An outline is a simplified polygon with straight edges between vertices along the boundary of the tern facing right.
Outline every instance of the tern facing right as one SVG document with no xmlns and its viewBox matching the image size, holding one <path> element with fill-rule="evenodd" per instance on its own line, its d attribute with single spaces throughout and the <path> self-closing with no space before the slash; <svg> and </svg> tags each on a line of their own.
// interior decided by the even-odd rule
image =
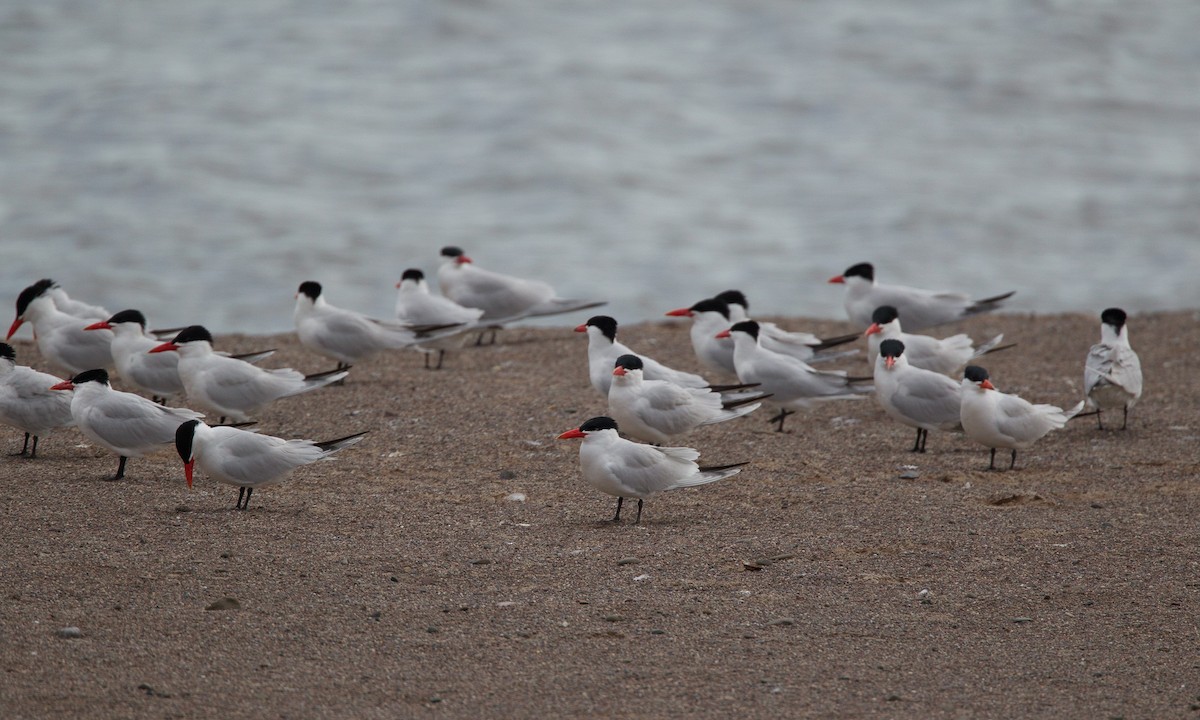
<svg viewBox="0 0 1200 720">
<path fill-rule="evenodd" d="M 736 475 L 747 462 L 713 467 L 700 467 L 696 462 L 700 454 L 696 449 L 682 447 L 655 447 L 626 440 L 618 435 L 617 424 L 611 417 L 601 416 L 589 419 L 577 428 L 559 434 L 558 439 L 582 438 L 579 455 L 584 480 L 597 490 L 619 498 L 613 522 L 618 524 L 624 497 L 638 498 L 638 511 L 635 524 L 639 523 L 644 500 L 668 490 L 706 484 Z"/>
<path fill-rule="evenodd" d="M 1033 404 L 1017 396 L 999 392 L 990 382 L 987 369 L 972 365 L 966 368 L 961 383 L 961 420 L 964 431 L 969 438 L 991 449 L 989 470 L 995 470 L 994 460 L 997 448 L 1011 449 L 1010 471 L 1015 465 L 1017 450 L 1028 448 L 1052 430 L 1061 428 L 1084 407 L 1082 401 L 1074 408 L 1068 411 L 1048 404 Z"/>
<path fill-rule="evenodd" d="M 74 425 L 74 420 L 71 411 L 71 393 L 49 388 L 63 381 L 59 378 L 24 366 L 16 365 L 14 348 L 6 343 L 0 343 L 0 423 L 15 427 L 25 433 L 24 444 L 21 452 L 14 455 L 35 458 L 39 437 L 54 429 Z M 32 451 L 29 446 L 31 436 L 33 440 Z"/>
<path fill-rule="evenodd" d="M 895 339 L 886 339 L 880 345 L 874 368 L 874 381 L 877 400 L 884 410 L 894 419 L 917 430 L 917 436 L 912 451 L 924 453 L 929 429 L 948 431 L 961 430 L 961 384 L 944 374 L 913 366 L 907 361 L 905 344 Z"/>
<path fill-rule="evenodd" d="M 708 388 L 710 384 L 702 376 L 673 369 L 646 356 L 634 352 L 616 339 L 618 325 L 616 320 L 606 314 L 590 317 L 587 322 L 576 327 L 575 332 L 588 333 L 588 347 L 589 377 L 594 388 L 607 399 L 613 377 L 613 369 L 619 356 L 630 354 L 638 355 L 644 363 L 643 372 L 647 379 L 666 380 L 683 387 Z"/>
<path fill-rule="evenodd" d="M 282 483 L 294 468 L 316 462 L 359 441 L 368 433 L 364 432 L 325 442 L 295 439 L 289 440 L 228 426 L 211 427 L 199 420 L 190 420 L 179 425 L 174 435 L 176 449 L 183 463 L 188 487 L 192 488 L 194 467 L 198 465 L 205 474 L 215 480 L 239 488 L 238 510 L 247 510 L 254 488 Z"/>
<path fill-rule="evenodd" d="M 843 274 L 832 278 L 827 282 L 846 285 L 844 304 L 848 317 L 855 325 L 865 328 L 870 325 L 873 311 L 879 306 L 888 305 L 896 308 L 910 332 L 962 319 L 980 313 L 992 311 L 1000 307 L 1002 302 L 1013 295 L 1015 291 L 975 301 L 963 293 L 930 291 L 906 286 L 881 284 L 875 281 L 874 268 L 870 263 L 859 263 L 847 269 Z"/>
<path fill-rule="evenodd" d="M 1101 341 L 1091 347 L 1085 364 L 1084 387 L 1088 406 L 1096 408 L 1099 425 L 1103 430 L 1102 411 L 1121 408 L 1123 412 L 1122 430 L 1126 429 L 1129 410 L 1137 403 L 1142 393 L 1142 373 L 1138 356 L 1129 344 L 1125 312 L 1119 308 L 1107 308 L 1101 315 Z"/>
<path fill-rule="evenodd" d="M 114 390 L 109 383 L 108 373 L 102 369 L 94 369 L 79 374 L 71 379 L 52 386 L 52 390 L 72 390 L 71 411 L 76 424 L 85 436 L 119 456 L 119 465 L 113 480 L 124 478 L 126 462 L 129 457 L 141 457 L 173 441 L 177 427 L 183 422 L 201 417 L 200 413 L 184 408 L 167 408 L 136 394 Z"/>
<path fill-rule="evenodd" d="M 720 393 L 708 389 L 683 387 L 665 380 L 646 380 L 643 376 L 643 360 L 636 355 L 626 354 L 617 359 L 608 398 L 611 416 L 620 425 L 627 436 L 646 442 L 664 444 L 701 426 L 714 424 L 742 417 L 760 407 L 767 395 L 763 394 L 735 399 L 724 398 Z"/>
</svg>

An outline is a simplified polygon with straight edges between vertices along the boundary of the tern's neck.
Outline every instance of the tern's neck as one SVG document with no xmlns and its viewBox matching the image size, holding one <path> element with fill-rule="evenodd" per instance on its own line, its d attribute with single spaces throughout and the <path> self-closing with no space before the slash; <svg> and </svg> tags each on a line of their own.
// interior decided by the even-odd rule
<svg viewBox="0 0 1200 720">
<path fill-rule="evenodd" d="M 1128 339 L 1127 326 L 1122 325 L 1119 329 L 1106 323 L 1102 323 L 1101 330 L 1101 342 L 1107 344 L 1121 344 L 1128 345 Z"/>
</svg>

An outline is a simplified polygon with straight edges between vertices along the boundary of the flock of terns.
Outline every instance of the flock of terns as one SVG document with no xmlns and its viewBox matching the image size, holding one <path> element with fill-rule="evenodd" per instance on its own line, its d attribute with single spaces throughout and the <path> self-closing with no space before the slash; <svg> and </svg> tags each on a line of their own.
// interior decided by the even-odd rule
<svg viewBox="0 0 1200 720">
<path fill-rule="evenodd" d="M 609 415 L 594 417 L 557 437 L 579 439 L 582 476 L 594 488 L 617 498 L 616 522 L 626 498 L 637 498 L 639 523 L 644 500 L 666 490 L 709 483 L 737 474 L 746 463 L 701 467 L 697 450 L 671 444 L 699 427 L 743 417 L 768 403 L 779 408 L 773 420 L 781 432 L 787 416 L 816 402 L 874 398 L 891 418 L 916 430 L 915 452 L 925 452 L 929 430 L 960 432 L 989 449 L 992 470 L 997 449 L 1011 450 L 1010 470 L 1018 453 L 1089 407 L 1103 428 L 1102 412 L 1121 410 L 1123 430 L 1143 388 L 1140 364 L 1129 343 L 1125 312 L 1113 307 L 1102 312 L 1100 342 L 1091 347 L 1084 365 L 1084 399 L 1071 410 L 1031 402 L 997 390 L 976 358 L 1007 348 L 1001 335 L 977 346 L 967 334 L 938 339 L 917 331 L 997 309 L 1013 292 L 983 299 L 875 282 L 873 266 L 862 262 L 828 281 L 844 285 L 846 314 L 864 332 L 825 339 L 750 319 L 747 298 L 734 289 L 666 314 L 691 319 L 690 339 L 703 367 L 737 380 L 716 386 L 702 376 L 673 369 L 617 341 L 617 320 L 598 314 L 574 329 L 588 336 L 589 381 L 609 402 Z M 276 400 L 344 381 L 353 365 L 380 351 L 411 348 L 425 353 L 425 367 L 441 368 L 446 350 L 463 345 L 469 334 L 478 333 L 477 344 L 506 324 L 526 318 L 581 311 L 604 303 L 560 298 L 548 284 L 480 269 L 460 248 L 445 247 L 437 276 L 442 295 L 432 293 L 421 270 L 405 270 L 397 287 L 395 319 L 381 320 L 328 304 L 318 282 L 306 281 L 298 287 L 293 321 L 302 346 L 338 363 L 335 369 L 309 376 L 288 368 L 266 369 L 257 365 L 274 351 L 235 356 L 216 351 L 209 330 L 197 325 L 170 331 L 150 331 L 144 314 L 131 308 L 115 314 L 73 299 L 51 279 L 37 282 L 20 292 L 7 341 L 27 322 L 44 359 L 70 374 L 70 380 L 18 364 L 13 347 L 0 342 L 0 421 L 26 433 L 20 456 L 35 458 L 40 436 L 70 425 L 120 458 L 113 480 L 123 478 L 127 461 L 173 444 L 183 463 L 189 489 L 196 466 L 211 479 L 240 488 L 236 509 L 247 509 L 254 489 L 284 481 L 290 471 L 357 443 L 366 433 L 320 442 L 273 437 L 253 431 L 253 417 Z M 859 352 L 842 347 L 865 334 L 874 374 L 862 378 L 816 366 Z M 112 388 L 110 371 L 141 394 Z M 189 407 L 170 407 L 167 402 L 183 397 Z M 204 415 L 220 418 L 218 425 L 205 424 Z"/>
</svg>

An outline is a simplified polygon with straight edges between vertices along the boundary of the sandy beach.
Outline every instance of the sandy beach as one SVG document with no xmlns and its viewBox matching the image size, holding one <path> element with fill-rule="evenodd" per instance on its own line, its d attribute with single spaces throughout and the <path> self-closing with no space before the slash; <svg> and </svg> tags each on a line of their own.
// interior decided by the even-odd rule
<svg viewBox="0 0 1200 720">
<path fill-rule="evenodd" d="M 1171 312 L 1130 316 L 1130 337 L 1145 370 L 1146 392 L 1126 431 L 1098 430 L 1094 418 L 1079 418 L 1018 456 L 1016 471 L 987 473 L 987 450 L 958 435 L 930 434 L 926 455 L 910 454 L 914 431 L 890 421 L 874 400 L 829 403 L 788 419 L 788 433 L 775 433 L 764 410 L 687 437 L 708 463 L 752 462 L 739 476 L 709 486 L 672 492 L 647 502 L 640 525 L 610 523 L 615 501 L 580 480 L 577 442 L 554 438 L 607 408 L 587 380 L 585 337 L 566 328 L 511 328 L 493 345 L 452 352 L 441 371 L 427 371 L 414 351 L 380 355 L 354 368 L 346 384 L 279 401 L 259 418 L 262 433 L 325 440 L 367 429 L 367 439 L 330 460 L 298 470 L 288 484 L 256 491 L 249 512 L 234 511 L 237 490 L 200 477 L 189 493 L 174 448 L 129 462 L 126 479 L 108 483 L 117 459 L 72 429 L 43 437 L 36 460 L 0 456 L 4 556 L 0 561 L 0 714 L 7 718 L 781 717 L 1070 718 L 1200 717 L 1199 559 L 1200 383 L 1189 368 L 1200 343 L 1200 314 Z M 967 332 L 978 341 L 1001 332 L 1018 347 L 982 360 L 998 389 L 1067 408 L 1081 399 L 1083 357 L 1099 336 L 1097 315 L 1011 315 L 977 318 L 935 333 Z M 619 339 L 680 369 L 699 371 L 683 320 L 621 326 Z M 301 348 L 293 335 L 219 337 L 218 350 L 280 349 L 265 365 L 315 372 L 333 365 Z M 784 327 L 832 335 L 853 331 L 846 323 L 777 318 Z M 19 362 L 48 370 L 28 339 L 14 342 Z M 3 428 L 3 452 L 20 450 L 21 433 Z M 869 375 L 861 355 L 836 366 Z"/>
</svg>

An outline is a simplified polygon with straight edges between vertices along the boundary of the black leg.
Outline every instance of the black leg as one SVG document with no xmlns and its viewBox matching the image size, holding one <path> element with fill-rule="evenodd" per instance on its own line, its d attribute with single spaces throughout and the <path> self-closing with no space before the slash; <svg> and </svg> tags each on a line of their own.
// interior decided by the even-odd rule
<svg viewBox="0 0 1200 720">
<path fill-rule="evenodd" d="M 795 414 L 795 411 L 791 411 L 785 408 L 781 408 L 779 414 L 769 419 L 770 423 L 777 423 L 776 432 L 783 432 L 783 425 L 786 418 L 791 414 Z"/>
<path fill-rule="evenodd" d="M 994 462 L 995 458 L 996 449 L 991 447 L 990 454 L 990 462 L 988 470 L 995 470 Z"/>
<path fill-rule="evenodd" d="M 438 361 L 436 366 L 434 369 L 438 370 L 442 369 L 445 352 L 445 349 L 438 349 Z"/>
<path fill-rule="evenodd" d="M 240 510 L 244 509 L 243 506 L 243 500 L 247 488 L 243 487 L 239 487 L 239 497 L 235 509 Z"/>
<path fill-rule="evenodd" d="M 916 440 L 912 449 L 912 452 L 924 453 L 928 435 L 928 431 L 919 427 L 917 430 Z"/>
<path fill-rule="evenodd" d="M 1011 453 L 1011 457 L 1010 466 L 1009 470 L 1012 470 L 1015 466 L 1015 462 L 1017 455 L 1017 449 L 1012 449 Z"/>
<path fill-rule="evenodd" d="M 615 515 L 612 522 L 616 523 L 620 523 L 620 513 L 622 508 L 623 502 L 623 497 L 619 496 Z"/>
<path fill-rule="evenodd" d="M 35 435 L 33 438 L 32 448 L 29 456 L 31 460 L 36 457 L 36 454 L 39 437 Z"/>
<path fill-rule="evenodd" d="M 226 416 L 220 416 L 218 423 L 220 425 L 224 425 L 226 422 Z"/>
<path fill-rule="evenodd" d="M 1102 418 L 1102 410 L 1097 409 L 1097 413 L 1098 429 L 1103 430 L 1104 428 Z"/>
<path fill-rule="evenodd" d="M 254 488 L 249 486 L 246 490 L 246 497 L 245 502 L 243 506 L 243 510 L 249 510 L 249 504 Z"/>
<path fill-rule="evenodd" d="M 643 504 L 643 500 L 639 498 L 638 503 L 638 507 L 637 514 L 635 520 L 635 525 L 640 523 L 640 517 L 642 512 Z"/>
<path fill-rule="evenodd" d="M 126 463 L 128 458 L 125 456 L 120 456 L 118 468 L 116 474 L 111 480 L 118 480 L 122 479 L 125 475 L 125 471 Z"/>
<path fill-rule="evenodd" d="M 1125 430 L 1127 429 L 1128 411 L 1128 406 L 1123 407 L 1123 423 L 1121 429 Z M 35 439 L 35 450 L 36 448 L 36 437 Z"/>
<path fill-rule="evenodd" d="M 30 433 L 26 432 L 25 434 L 24 443 L 23 447 L 21 451 L 17 453 L 13 453 L 12 456 L 25 456 L 27 455 L 30 438 L 31 437 Z"/>
</svg>

